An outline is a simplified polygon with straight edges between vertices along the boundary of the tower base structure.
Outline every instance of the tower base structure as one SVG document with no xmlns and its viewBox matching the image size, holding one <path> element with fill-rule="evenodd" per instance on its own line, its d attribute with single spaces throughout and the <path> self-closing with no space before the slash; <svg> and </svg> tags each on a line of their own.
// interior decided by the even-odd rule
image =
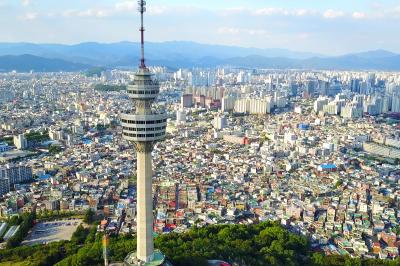
<svg viewBox="0 0 400 266">
<path fill-rule="evenodd" d="M 132 252 L 128 254 L 124 261 L 124 266 L 172 266 L 172 264 L 167 261 L 165 256 L 161 251 L 157 250 L 155 250 L 153 255 L 153 259 L 149 262 L 144 262 L 138 259 L 137 256 L 137 252 Z"/>
</svg>

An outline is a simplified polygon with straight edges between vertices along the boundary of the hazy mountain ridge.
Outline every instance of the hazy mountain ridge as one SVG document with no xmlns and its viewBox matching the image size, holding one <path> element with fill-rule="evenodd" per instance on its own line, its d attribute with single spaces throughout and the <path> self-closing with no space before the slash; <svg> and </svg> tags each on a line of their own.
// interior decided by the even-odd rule
<svg viewBox="0 0 400 266">
<path fill-rule="evenodd" d="M 101 63 L 105 63 L 97 56 L 113 56 L 113 59 L 120 59 L 133 54 L 139 54 L 140 50 L 140 43 L 130 42 L 106 43 L 87 42 L 74 45 L 50 44 L 14 43 L 0 43 L 0 55 L 13 55 L 30 54 L 43 57 L 57 57 L 64 56 L 68 57 L 87 58 L 91 60 L 95 60 Z M 246 48 L 231 46 L 201 44 L 192 42 L 178 41 L 156 43 L 152 42 L 146 42 L 146 53 L 149 57 L 153 57 L 159 59 L 166 59 L 171 56 L 174 58 L 180 56 L 196 59 L 207 56 L 216 57 L 221 59 L 225 59 L 238 56 L 242 57 L 253 54 L 269 57 L 277 56 L 298 59 L 303 59 L 315 56 L 322 56 L 322 55 L 311 53 L 297 52 L 284 49 L 268 49 Z M 108 61 L 109 57 L 104 59 Z"/>
<path fill-rule="evenodd" d="M 19 72 L 29 72 L 32 70 L 38 72 L 53 72 L 66 71 L 70 72 L 74 71 L 78 71 L 92 67 L 84 64 L 70 62 L 60 59 L 51 59 L 30 55 L 7 55 L 5 56 L 0 56 L 0 72 L 10 72 L 15 70 Z"/>
<path fill-rule="evenodd" d="M 359 70 L 400 70 L 400 55 L 384 50 L 378 50 L 333 57 L 308 53 L 296 52 L 283 49 L 267 49 L 245 48 L 230 46 L 201 44 L 190 42 L 175 42 L 154 43 L 150 42 L 146 44 L 146 55 L 149 65 L 163 65 L 171 68 L 210 67 L 229 65 L 229 66 L 255 68 L 295 68 L 318 69 Z M 73 71 L 86 69 L 93 66 L 116 67 L 136 67 L 141 46 L 137 43 L 123 42 L 106 44 L 90 42 L 74 45 L 15 43 L 0 43 L 0 71 L 6 71 L 15 70 L 23 72 L 31 70 L 38 71 Z"/>
</svg>

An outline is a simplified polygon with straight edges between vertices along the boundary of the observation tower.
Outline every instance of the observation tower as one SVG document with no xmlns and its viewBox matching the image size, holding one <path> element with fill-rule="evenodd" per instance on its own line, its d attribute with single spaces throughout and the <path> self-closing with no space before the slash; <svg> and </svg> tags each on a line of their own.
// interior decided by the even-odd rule
<svg viewBox="0 0 400 266">
<path fill-rule="evenodd" d="M 145 64 L 144 47 L 144 30 L 143 16 L 146 10 L 146 1 L 138 0 L 138 10 L 141 15 L 141 58 L 139 68 L 135 75 L 133 83 L 127 86 L 127 92 L 134 104 L 134 109 L 129 113 L 121 114 L 121 120 L 123 128 L 123 137 L 135 146 L 137 154 L 137 251 L 129 254 L 124 261 L 124 265 L 164 265 L 165 257 L 160 251 L 154 250 L 153 231 L 153 206 L 152 183 L 153 172 L 152 171 L 152 153 L 155 143 L 164 139 L 166 133 L 167 115 L 162 111 L 156 111 L 151 107 L 159 93 L 159 85 L 156 81 L 152 79 L 152 75 Z"/>
</svg>

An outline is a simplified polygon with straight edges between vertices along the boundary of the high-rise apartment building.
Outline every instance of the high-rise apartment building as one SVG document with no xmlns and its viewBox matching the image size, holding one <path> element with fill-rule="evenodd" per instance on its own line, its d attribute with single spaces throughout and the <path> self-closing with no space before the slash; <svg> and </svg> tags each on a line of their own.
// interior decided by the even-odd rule
<svg viewBox="0 0 400 266">
<path fill-rule="evenodd" d="M 235 101 L 234 110 L 237 113 L 258 114 L 257 115 L 267 114 L 271 112 L 272 100 L 269 98 L 242 98 L 244 99 L 239 99 Z"/>
<path fill-rule="evenodd" d="M 10 186 L 8 178 L 0 178 L 0 197 L 1 197 L 6 194 L 10 191 Z"/>
<path fill-rule="evenodd" d="M 32 172 L 32 168 L 30 167 L 25 166 L 21 165 L 7 165 L 3 166 L 0 166 L 0 179 L 4 179 L 5 178 L 9 180 L 10 186 L 31 181 L 33 179 Z"/>
<path fill-rule="evenodd" d="M 323 97 L 321 97 L 317 99 L 314 103 L 314 111 L 317 113 L 323 110 L 324 106 L 328 104 L 329 100 L 330 99 Z"/>
<path fill-rule="evenodd" d="M 341 110 L 341 115 L 343 118 L 347 118 L 352 119 L 361 118 L 363 115 L 363 110 L 362 108 L 357 106 L 357 103 L 353 103 L 355 102 L 348 104 L 344 107 Z"/>
<path fill-rule="evenodd" d="M 215 129 L 222 130 L 227 127 L 228 123 L 227 121 L 227 117 L 225 115 L 221 115 L 219 114 L 215 117 L 214 118 L 213 125 Z"/>
<path fill-rule="evenodd" d="M 235 105 L 235 97 L 231 96 L 224 96 L 221 101 L 221 111 L 224 112 L 229 112 L 233 110 Z"/>
<path fill-rule="evenodd" d="M 394 94 L 392 98 L 392 102 L 391 111 L 394 112 L 400 112 L 400 92 L 395 94 Z"/>
<path fill-rule="evenodd" d="M 184 94 L 183 96 L 182 94 L 181 101 L 181 108 L 189 108 L 193 106 L 193 94 Z"/>
<path fill-rule="evenodd" d="M 25 134 L 20 134 L 16 136 L 14 136 L 14 145 L 18 148 L 16 149 L 22 150 L 27 149 L 28 145 L 27 140 L 24 135 Z"/>
<path fill-rule="evenodd" d="M 186 121 L 186 112 L 183 110 L 177 110 L 176 115 L 176 123 L 179 124 L 184 124 Z"/>
</svg>

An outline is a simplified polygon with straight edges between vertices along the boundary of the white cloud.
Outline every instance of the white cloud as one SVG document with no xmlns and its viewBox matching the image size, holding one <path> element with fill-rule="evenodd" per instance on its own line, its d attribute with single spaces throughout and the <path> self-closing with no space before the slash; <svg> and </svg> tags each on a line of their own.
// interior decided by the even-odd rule
<svg viewBox="0 0 400 266">
<path fill-rule="evenodd" d="M 390 8 L 382 8 L 382 6 L 377 6 L 375 10 L 372 12 L 367 12 L 369 13 L 363 12 L 353 12 L 351 16 L 354 19 L 372 19 L 376 20 L 380 19 L 400 19 L 400 6 L 393 7 L 389 9 Z"/>
<path fill-rule="evenodd" d="M 298 9 L 294 11 L 294 14 L 297 16 L 302 16 L 315 15 L 319 12 L 313 10 L 303 9 Z"/>
<path fill-rule="evenodd" d="M 81 17 L 94 17 L 98 18 L 110 16 L 112 14 L 111 11 L 99 9 L 98 10 L 94 9 L 87 9 L 89 10 L 81 11 L 76 13 L 76 16 Z"/>
<path fill-rule="evenodd" d="M 119 2 L 115 4 L 114 9 L 117 11 L 129 11 L 136 10 L 138 6 L 136 1 L 125 1 L 123 2 Z"/>
<path fill-rule="evenodd" d="M 226 8 L 222 10 L 221 9 L 221 14 L 224 16 L 235 15 L 248 11 L 249 11 L 249 9 L 244 7 L 233 7 L 231 8 Z"/>
<path fill-rule="evenodd" d="M 246 32 L 250 35 L 265 35 L 269 33 L 265 30 L 261 29 L 245 29 L 245 33 Z"/>
<path fill-rule="evenodd" d="M 303 17 L 321 17 L 325 19 L 335 19 L 344 17 L 356 19 L 380 19 L 389 18 L 396 19 L 400 18 L 400 5 L 389 9 L 387 7 L 386 9 L 378 8 L 372 12 L 367 13 L 360 11 L 355 11 L 351 13 L 347 13 L 341 10 L 329 9 L 322 11 L 311 9 L 304 8 L 300 9 L 292 9 L 273 7 L 268 7 L 255 9 L 242 7 L 237 7 L 222 9 L 216 13 L 221 14 L 224 16 L 234 16 L 238 14 L 245 14 L 255 16 L 280 16 Z"/>
<path fill-rule="evenodd" d="M 113 6 L 109 8 L 102 8 L 82 10 L 68 10 L 63 12 L 61 16 L 68 17 L 88 17 L 101 18 L 121 15 L 122 14 L 126 14 L 131 13 L 136 11 L 138 6 L 136 1 L 125 1 L 117 3 Z M 154 5 L 147 7 L 147 15 L 159 15 L 163 14 L 169 10 L 166 6 Z"/>
<path fill-rule="evenodd" d="M 160 15 L 166 13 L 169 9 L 165 6 L 159 6 L 155 5 L 147 8 L 147 13 L 150 15 Z"/>
<path fill-rule="evenodd" d="M 21 0 L 21 2 L 22 6 L 26 7 L 30 5 L 31 4 L 31 0 Z"/>
<path fill-rule="evenodd" d="M 386 10 L 386 14 L 392 17 L 393 18 L 400 18 L 400 5 L 398 6 L 397 6 L 389 10 Z"/>
<path fill-rule="evenodd" d="M 328 10 L 327 10 L 323 13 L 323 17 L 327 19 L 333 19 L 345 16 L 345 13 L 343 11 L 330 9 Z"/>
<path fill-rule="evenodd" d="M 61 15 L 61 16 L 69 18 L 70 17 L 76 16 L 74 15 L 78 12 L 74 10 L 66 10 L 62 12 Z"/>
<path fill-rule="evenodd" d="M 254 10 L 253 13 L 256 15 L 261 15 L 268 16 L 282 14 L 284 15 L 288 13 L 288 11 L 281 8 L 278 8 L 270 7 L 268 8 L 263 8 Z"/>
<path fill-rule="evenodd" d="M 352 18 L 357 19 L 363 19 L 367 18 L 367 14 L 363 12 L 353 12 L 352 17 Z"/>
<path fill-rule="evenodd" d="M 115 4 L 114 9 L 112 10 L 114 14 L 121 13 L 136 11 L 138 7 L 137 1 L 122 1 L 124 2 L 119 2 Z M 166 12 L 169 9 L 165 6 L 157 5 L 146 6 L 147 12 L 150 15 L 160 15 Z"/>
<path fill-rule="evenodd" d="M 29 12 L 25 14 L 21 17 L 21 19 L 26 20 L 34 20 L 38 17 L 38 13 L 33 12 Z"/>
<path fill-rule="evenodd" d="M 224 9 L 222 12 L 223 15 L 235 15 L 239 13 L 245 13 L 245 12 L 251 15 L 260 16 L 289 16 L 298 17 L 313 16 L 318 15 L 318 11 L 311 9 L 307 9 L 303 8 L 299 9 L 289 9 L 273 7 L 268 7 L 256 9 L 252 9 L 241 7 L 235 7 L 237 8 L 232 8 Z"/>
<path fill-rule="evenodd" d="M 240 33 L 240 29 L 239 28 L 227 27 L 222 27 L 218 29 L 218 33 L 221 34 L 233 34 L 235 35 Z"/>
<path fill-rule="evenodd" d="M 62 12 L 61 15 L 62 16 L 68 18 L 80 17 L 83 18 L 100 18 L 109 17 L 113 15 L 113 10 L 101 9 L 88 9 L 86 10 L 67 10 Z M 50 12 L 51 16 L 47 16 L 50 17 L 54 16 L 54 13 Z"/>
<path fill-rule="evenodd" d="M 247 34 L 248 35 L 259 35 L 259 36 L 263 35 L 267 35 L 268 33 L 266 30 L 262 29 L 244 28 L 226 27 L 221 27 L 216 31 L 220 34 L 239 35 Z"/>
<path fill-rule="evenodd" d="M 348 13 L 338 9 L 319 10 L 308 8 L 301 8 L 295 9 L 275 7 L 253 8 L 240 6 L 216 10 L 213 9 L 199 8 L 187 5 L 177 5 L 173 6 L 163 5 L 152 5 L 147 5 L 147 11 L 146 15 L 151 16 L 157 16 L 171 13 L 188 16 L 197 15 L 203 15 L 207 16 L 208 14 L 218 16 L 245 16 L 249 17 L 256 16 L 266 16 L 306 18 L 310 17 L 314 18 L 335 19 L 344 17 L 356 20 L 367 19 L 400 19 L 400 6 L 389 8 L 378 7 L 372 12 L 359 11 L 349 12 Z M 124 15 L 132 15 L 132 13 L 137 12 L 137 0 L 119 0 L 110 5 L 105 5 L 87 9 L 73 9 L 64 11 L 58 10 L 50 10 L 39 14 L 32 11 L 18 18 L 31 19 L 35 19 L 41 16 L 48 18 L 60 16 L 71 18 L 75 17 L 82 18 L 95 18 L 116 17 Z M 23 6 L 30 6 L 34 0 L 20 0 Z"/>
</svg>

